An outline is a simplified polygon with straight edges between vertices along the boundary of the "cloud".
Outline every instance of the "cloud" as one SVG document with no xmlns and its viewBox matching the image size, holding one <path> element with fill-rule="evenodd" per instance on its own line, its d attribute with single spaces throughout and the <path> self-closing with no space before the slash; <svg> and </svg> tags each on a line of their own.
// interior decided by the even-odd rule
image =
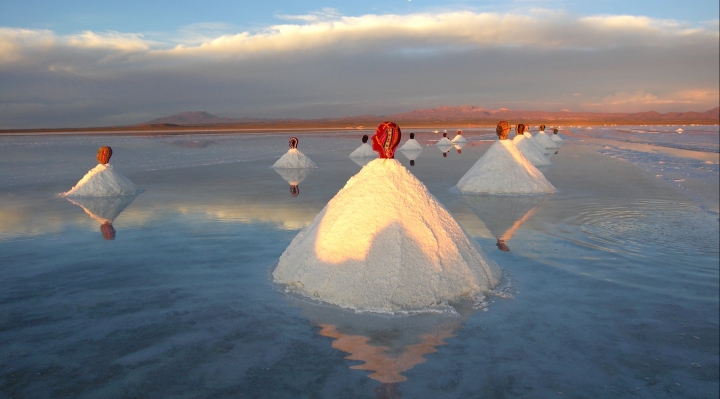
<svg viewBox="0 0 720 399">
<path fill-rule="evenodd" d="M 537 10 L 526 13 L 491 13 L 457 12 L 344 16 L 329 8 L 303 16 L 281 16 L 287 23 L 238 32 L 233 26 L 219 23 L 201 23 L 187 26 L 173 35 L 108 32 L 85 32 L 62 36 L 51 31 L 0 27 L 0 127 L 73 126 L 140 122 L 179 111 L 202 109 L 225 116 L 286 117 L 329 117 L 370 113 L 379 115 L 445 105 L 473 104 L 489 108 L 616 110 L 655 107 L 657 111 L 682 109 L 705 110 L 718 104 L 719 35 L 712 22 L 700 25 L 638 16 L 603 15 L 579 18 L 555 10 Z"/>
</svg>

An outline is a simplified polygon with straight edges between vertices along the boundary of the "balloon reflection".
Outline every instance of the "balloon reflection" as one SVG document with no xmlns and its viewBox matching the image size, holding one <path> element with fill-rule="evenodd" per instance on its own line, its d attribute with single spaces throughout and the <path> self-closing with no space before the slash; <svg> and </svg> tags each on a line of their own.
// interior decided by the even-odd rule
<svg viewBox="0 0 720 399">
<path fill-rule="evenodd" d="M 80 207 L 92 218 L 100 222 L 101 224 L 100 228 L 103 238 L 107 240 L 115 240 L 116 232 L 112 224 L 122 211 L 134 201 L 138 194 L 134 195 L 124 196 L 96 197 L 67 197 L 68 201 Z"/>
<path fill-rule="evenodd" d="M 301 182 L 310 175 L 313 169 L 311 168 L 274 168 L 275 171 L 285 180 L 290 184 L 290 190 L 291 196 L 295 197 L 299 195 L 300 191 L 299 187 L 299 183 Z"/>
<path fill-rule="evenodd" d="M 539 211 L 552 194 L 527 196 L 510 196 L 459 194 L 463 200 L 486 226 L 497 241 L 496 246 L 503 251 L 511 251 L 507 244 L 520 227 Z"/>
</svg>

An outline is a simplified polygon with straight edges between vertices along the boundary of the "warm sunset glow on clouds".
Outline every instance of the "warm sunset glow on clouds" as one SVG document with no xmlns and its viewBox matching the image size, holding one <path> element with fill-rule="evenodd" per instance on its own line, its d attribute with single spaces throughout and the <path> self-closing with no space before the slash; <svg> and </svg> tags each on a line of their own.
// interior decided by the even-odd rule
<svg viewBox="0 0 720 399">
<path fill-rule="evenodd" d="M 477 105 L 489 108 L 589 111 L 704 111 L 718 105 L 718 22 L 694 23 L 632 15 L 573 16 L 564 11 L 490 12 L 456 11 L 344 16 L 332 8 L 304 15 L 277 15 L 284 23 L 226 33 L 232 27 L 220 24 L 189 25 L 174 35 L 149 35 L 143 33 L 87 30 L 71 34 L 58 34 L 52 30 L 0 27 L 0 128 L 141 123 L 152 118 L 187 110 L 204 110 L 230 117 L 331 117 L 370 113 L 379 115 L 443 105 Z"/>
</svg>

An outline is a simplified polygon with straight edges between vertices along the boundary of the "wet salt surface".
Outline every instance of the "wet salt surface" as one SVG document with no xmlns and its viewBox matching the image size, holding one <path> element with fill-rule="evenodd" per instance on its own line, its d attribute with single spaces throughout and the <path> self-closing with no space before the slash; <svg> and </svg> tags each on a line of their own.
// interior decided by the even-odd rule
<svg viewBox="0 0 720 399">
<path fill-rule="evenodd" d="M 698 170 L 688 158 L 666 159 L 686 179 L 685 186 L 659 177 L 649 166 L 656 152 L 612 158 L 605 144 L 567 139 L 543 174 L 559 189 L 525 220 L 510 221 L 509 252 L 499 251 L 493 234 L 470 205 L 482 208 L 483 201 L 467 202 L 450 189 L 490 145 L 491 131 L 462 130 L 469 141 L 460 154 L 451 149 L 445 158 L 434 144 L 441 135 L 418 133 L 418 141 L 425 146 L 412 168 L 401 153 L 396 158 L 418 177 L 504 271 L 513 299 L 488 296 L 486 312 L 458 305 L 458 313 L 396 317 L 354 314 L 289 296 L 272 284 L 270 275 L 280 255 L 294 237 L 360 167 L 346 156 L 359 145 L 362 133 L 301 135 L 299 148 L 319 165 L 299 184 L 300 196 L 291 197 L 288 183 L 269 166 L 286 151 L 289 135 L 136 137 L 2 137 L 0 145 L 0 394 L 13 398 L 179 397 L 366 398 L 396 396 L 445 398 L 474 397 L 718 397 L 718 217 L 709 192 L 718 192 L 718 169 Z M 97 221 L 56 193 L 66 191 L 95 163 L 94 155 L 100 144 L 114 147 L 113 165 L 144 191 L 115 220 L 116 240 L 104 241 Z"/>
</svg>

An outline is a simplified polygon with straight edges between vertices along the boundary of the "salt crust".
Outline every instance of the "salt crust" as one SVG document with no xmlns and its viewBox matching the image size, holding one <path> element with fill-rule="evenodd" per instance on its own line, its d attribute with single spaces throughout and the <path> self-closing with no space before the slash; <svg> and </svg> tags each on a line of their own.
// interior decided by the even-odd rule
<svg viewBox="0 0 720 399">
<path fill-rule="evenodd" d="M 543 166 L 552 165 L 552 162 L 538 149 L 537 145 L 530 141 L 533 140 L 529 138 L 524 135 L 518 135 L 511 141 L 520 151 L 531 164 L 535 166 Z M 507 140 L 500 140 L 503 141 L 509 141 Z"/>
<path fill-rule="evenodd" d="M 459 181 L 456 187 L 458 191 L 465 193 L 500 194 L 531 194 L 552 193 L 556 191 L 554 187 L 535 166 L 534 167 L 510 140 L 497 140 Z"/>
<path fill-rule="evenodd" d="M 533 138 L 544 147 L 550 149 L 555 149 L 559 148 L 559 144 L 552 140 L 550 136 L 546 133 L 541 131 Z"/>
<path fill-rule="evenodd" d="M 353 151 L 348 157 L 355 158 L 371 158 L 378 157 L 378 153 L 372 150 L 372 148 L 369 143 L 364 143 Z"/>
<path fill-rule="evenodd" d="M 417 140 L 413 139 L 408 139 L 399 149 L 403 151 L 416 150 L 421 150 L 424 148 L 423 147 Z"/>
<path fill-rule="evenodd" d="M 62 194 L 62 196 L 69 197 L 92 197 L 123 196 L 138 194 L 141 190 L 131 182 L 124 176 L 114 170 L 110 164 L 98 164 L 95 168 L 91 169 L 71 190 Z"/>
<path fill-rule="evenodd" d="M 290 291 L 342 307 L 362 311 L 391 313 L 430 309 L 452 302 L 477 297 L 500 283 L 502 272 L 492 260 L 486 259 L 478 244 L 462 229 L 448 212 L 416 177 L 394 159 L 375 159 L 368 164 L 345 185 L 307 227 L 296 236 L 282 255 L 273 274 L 275 281 L 287 285 Z"/>
<path fill-rule="evenodd" d="M 443 146 L 452 146 L 452 142 L 446 137 L 443 137 L 437 142 L 436 146 L 442 147 Z"/>
<path fill-rule="evenodd" d="M 558 134 L 554 134 L 550 136 L 552 140 L 558 143 L 562 143 L 563 141 L 563 140 Z"/>
<path fill-rule="evenodd" d="M 276 168 L 316 168 L 317 166 L 313 161 L 296 149 L 290 149 L 271 167 Z"/>
<path fill-rule="evenodd" d="M 452 140 L 451 142 L 455 144 L 463 143 L 467 143 L 467 139 L 461 135 L 456 135 Z"/>
</svg>

